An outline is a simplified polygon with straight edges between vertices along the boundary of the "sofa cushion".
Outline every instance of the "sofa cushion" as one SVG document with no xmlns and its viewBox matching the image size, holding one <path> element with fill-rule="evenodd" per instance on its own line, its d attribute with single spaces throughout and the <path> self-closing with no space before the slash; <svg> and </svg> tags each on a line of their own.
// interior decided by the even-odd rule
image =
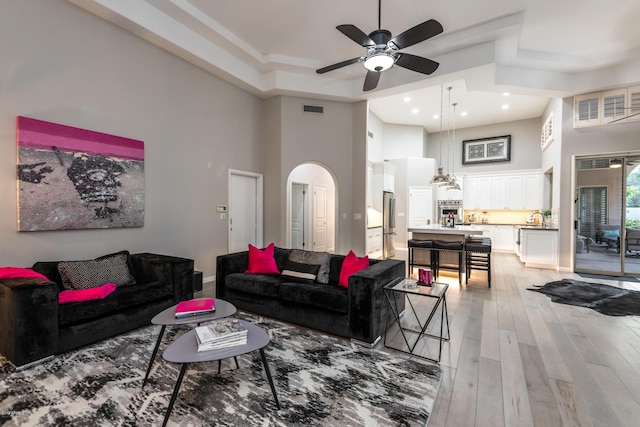
<svg viewBox="0 0 640 427">
<path fill-rule="evenodd" d="M 292 249 L 289 255 L 288 259 L 294 262 L 315 265 L 320 265 L 320 267 L 316 280 L 319 283 L 325 284 L 329 283 L 329 274 L 330 270 L 331 254 L 324 252 L 318 252 L 294 249 Z"/>
<path fill-rule="evenodd" d="M 284 280 L 285 280 L 303 283 L 312 283 L 316 280 L 320 265 L 298 263 L 288 259 L 281 274 Z"/>
<path fill-rule="evenodd" d="M 132 275 L 127 260 L 127 255 L 123 253 L 113 254 L 113 255 L 92 260 L 80 261 L 63 261 L 58 264 L 58 268 L 64 289 L 86 289 L 99 287 L 107 283 L 113 283 L 117 286 L 123 286 L 135 284 L 135 280 Z"/>
<path fill-rule="evenodd" d="M 333 285 L 309 284 L 290 282 L 280 284 L 279 295 L 280 300 L 317 307 L 341 313 L 347 313 L 349 308 L 348 289 Z"/>
<path fill-rule="evenodd" d="M 118 312 L 138 306 L 147 306 L 155 301 L 172 298 L 174 294 L 174 287 L 172 283 L 168 282 L 154 282 L 146 284 L 139 284 L 132 286 L 117 287 L 115 291 L 103 299 L 69 303 L 59 305 L 58 314 L 59 326 L 63 326 L 82 322 L 101 317 L 112 315 Z"/>
<path fill-rule="evenodd" d="M 252 274 L 240 273 L 234 273 L 226 276 L 226 289 L 229 291 L 237 291 L 257 295 L 269 297 L 277 297 L 279 293 L 279 287 L 282 280 L 281 276 L 271 275 Z"/>
<path fill-rule="evenodd" d="M 353 251 L 349 251 L 343 262 L 341 269 L 339 280 L 339 286 L 348 287 L 348 280 L 351 275 L 370 266 L 369 263 L 368 255 L 360 259 L 357 257 Z"/>
<path fill-rule="evenodd" d="M 248 268 L 244 273 L 255 274 L 280 274 L 274 255 L 275 246 L 273 242 L 263 250 L 261 250 L 250 244 L 248 246 Z"/>
<path fill-rule="evenodd" d="M 98 299 L 102 299 L 112 293 L 116 289 L 116 285 L 112 283 L 107 283 L 99 287 L 76 290 L 65 290 L 59 293 L 58 298 L 59 303 L 62 304 L 73 302 L 78 302 Z"/>
</svg>

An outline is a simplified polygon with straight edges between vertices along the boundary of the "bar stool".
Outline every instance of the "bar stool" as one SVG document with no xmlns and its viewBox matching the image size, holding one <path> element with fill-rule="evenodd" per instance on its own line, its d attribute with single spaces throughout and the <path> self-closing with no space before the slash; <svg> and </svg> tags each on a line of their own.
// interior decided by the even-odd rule
<svg viewBox="0 0 640 427">
<path fill-rule="evenodd" d="M 487 271 L 488 283 L 488 287 L 491 288 L 491 238 L 468 238 L 465 243 L 465 254 L 466 276 L 466 282 L 468 285 L 468 280 L 471 274 L 471 270 Z"/>
<path fill-rule="evenodd" d="M 436 240 L 434 243 L 434 277 L 438 278 L 440 270 L 449 270 L 458 271 L 459 283 L 462 284 L 463 261 L 464 241 L 444 241 Z M 440 254 L 442 252 L 457 252 L 458 256 L 458 261 L 457 265 L 446 265 L 441 263 Z"/>
<path fill-rule="evenodd" d="M 414 266 L 419 267 L 429 267 L 433 269 L 434 263 L 434 250 L 433 252 L 434 242 L 431 240 L 418 240 L 412 239 L 408 241 L 408 258 L 409 278 L 412 275 Z M 414 250 L 428 250 L 429 252 L 428 262 L 416 262 Z"/>
</svg>

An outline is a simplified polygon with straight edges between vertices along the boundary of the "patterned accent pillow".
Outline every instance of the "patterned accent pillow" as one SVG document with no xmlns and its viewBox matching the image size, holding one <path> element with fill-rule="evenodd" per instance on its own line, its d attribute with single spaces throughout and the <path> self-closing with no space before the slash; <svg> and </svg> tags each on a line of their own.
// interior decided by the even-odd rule
<svg viewBox="0 0 640 427">
<path fill-rule="evenodd" d="M 281 274 L 284 277 L 290 280 L 301 283 L 313 283 L 316 279 L 318 272 L 320 268 L 320 265 L 298 263 L 288 259 L 285 264 L 284 268 Z"/>
<path fill-rule="evenodd" d="M 113 283 L 117 286 L 123 286 L 135 284 L 135 280 L 132 275 L 127 262 L 127 254 L 119 253 L 111 256 L 103 257 L 94 260 L 78 261 L 63 261 L 58 263 L 58 271 L 61 277 L 63 288 L 70 290 L 75 290 L 95 288 L 103 285 L 106 283 Z"/>
<path fill-rule="evenodd" d="M 319 265 L 320 267 L 316 279 L 317 283 L 328 284 L 329 282 L 329 277 L 331 254 L 324 252 L 305 251 L 305 250 L 292 249 L 289 255 L 288 260 L 299 263 L 306 264 Z"/>
</svg>

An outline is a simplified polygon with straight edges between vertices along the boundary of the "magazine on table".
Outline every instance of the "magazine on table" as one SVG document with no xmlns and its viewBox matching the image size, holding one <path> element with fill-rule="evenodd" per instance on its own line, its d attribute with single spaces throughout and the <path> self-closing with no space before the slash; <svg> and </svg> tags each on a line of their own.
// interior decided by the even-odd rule
<svg viewBox="0 0 640 427">
<path fill-rule="evenodd" d="M 198 352 L 215 350 L 237 346 L 243 345 L 247 344 L 247 337 L 246 336 L 242 337 L 238 337 L 218 342 L 214 342 L 203 344 L 198 342 Z"/>
<path fill-rule="evenodd" d="M 175 315 L 176 319 L 208 314 L 215 312 L 214 299 L 212 298 L 206 298 L 202 299 L 198 299 L 185 301 L 180 301 L 177 305 L 175 311 Z"/>
<path fill-rule="evenodd" d="M 199 348 L 199 352 L 201 347 L 209 349 L 220 348 L 219 346 L 241 345 L 246 343 L 248 332 L 244 326 L 236 319 L 222 319 L 206 325 L 196 327 L 195 330 Z"/>
</svg>

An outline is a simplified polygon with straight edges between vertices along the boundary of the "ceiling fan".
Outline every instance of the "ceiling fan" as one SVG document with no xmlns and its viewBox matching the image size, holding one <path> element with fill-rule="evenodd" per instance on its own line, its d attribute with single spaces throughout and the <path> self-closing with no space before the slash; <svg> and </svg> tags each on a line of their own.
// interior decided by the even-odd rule
<svg viewBox="0 0 640 427">
<path fill-rule="evenodd" d="M 391 32 L 381 28 L 381 0 L 379 2 L 378 29 L 368 35 L 354 25 L 346 24 L 335 27 L 347 37 L 366 48 L 366 55 L 344 61 L 316 70 L 319 75 L 360 61 L 367 70 L 363 90 L 370 91 L 377 87 L 382 71 L 390 69 L 394 64 L 413 71 L 428 75 L 433 73 L 438 67 L 440 63 L 418 56 L 399 52 L 400 50 L 429 39 L 443 32 L 443 27 L 438 21 L 431 19 L 415 26 L 392 38 Z"/>
</svg>

